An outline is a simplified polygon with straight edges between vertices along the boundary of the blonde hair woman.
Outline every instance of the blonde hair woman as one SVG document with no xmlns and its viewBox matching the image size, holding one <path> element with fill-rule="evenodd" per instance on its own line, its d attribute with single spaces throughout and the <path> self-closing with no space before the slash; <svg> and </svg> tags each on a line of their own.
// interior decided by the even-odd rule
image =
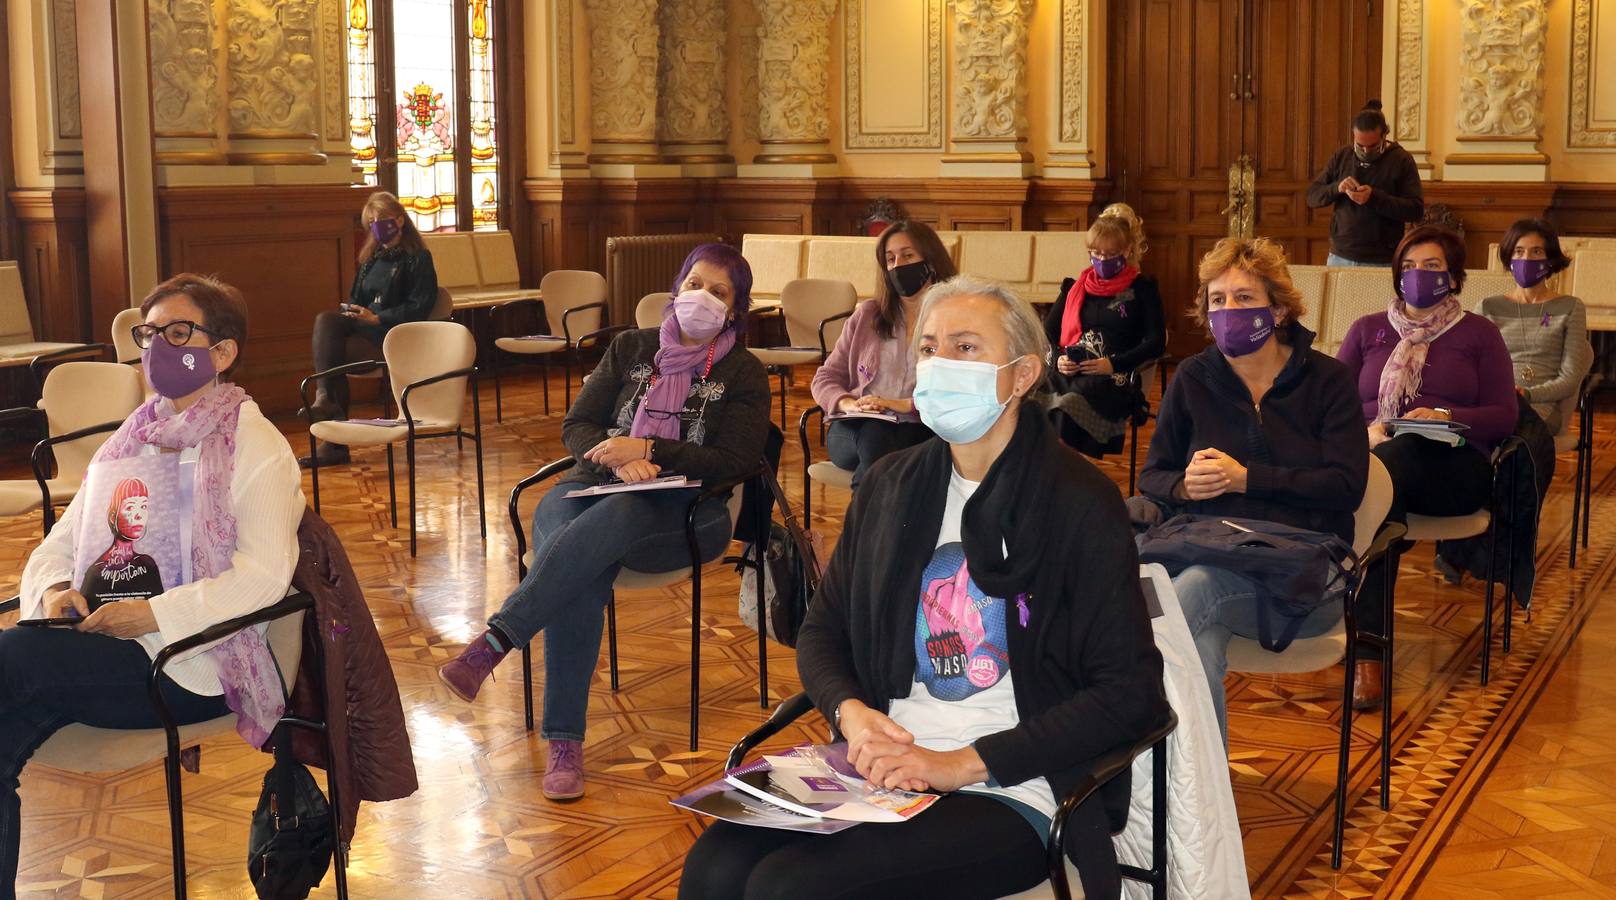
<svg viewBox="0 0 1616 900">
<path fill-rule="evenodd" d="M 1139 263 L 1148 248 L 1142 221 L 1128 204 L 1117 203 L 1107 207 L 1089 228 L 1087 239 L 1090 265 L 1074 278 L 1065 279 L 1058 299 L 1044 320 L 1045 333 L 1055 349 L 1051 411 L 1059 421 L 1062 441 L 1093 457 L 1120 451 L 1128 418 L 1145 405 L 1145 399 L 1128 375 L 1153 362 L 1165 351 L 1165 327 L 1160 294 L 1155 279 L 1140 274 Z"/>
<path fill-rule="evenodd" d="M 347 299 L 338 309 L 322 312 L 316 317 L 313 332 L 314 370 L 320 372 L 351 362 L 380 358 L 384 334 L 396 324 L 427 319 L 436 302 L 438 285 L 431 254 L 423 245 L 422 237 L 396 196 L 383 190 L 371 193 L 360 215 L 368 233 L 358 258 L 359 265 Z M 305 411 L 311 421 L 346 418 L 348 409 L 348 393 L 345 375 L 322 379 L 310 409 Z M 348 451 L 344 445 L 325 443 L 320 448 L 320 465 L 347 463 Z M 306 457 L 299 462 L 306 467 L 312 462 Z"/>
</svg>

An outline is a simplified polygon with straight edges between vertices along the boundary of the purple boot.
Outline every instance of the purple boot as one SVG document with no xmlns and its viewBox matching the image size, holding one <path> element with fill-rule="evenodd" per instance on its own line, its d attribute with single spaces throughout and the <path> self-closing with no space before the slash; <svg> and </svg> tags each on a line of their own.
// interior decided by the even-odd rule
<svg viewBox="0 0 1616 900">
<path fill-rule="evenodd" d="M 582 742 L 574 740 L 552 740 L 548 742 L 549 758 L 542 784 L 543 794 L 547 799 L 558 801 L 572 800 L 582 797 L 584 792 L 584 781 L 582 761 Z"/>
<path fill-rule="evenodd" d="M 508 651 L 497 651 L 487 639 L 489 632 L 485 631 L 462 651 L 460 655 L 437 671 L 438 677 L 455 695 L 468 702 L 475 699 L 484 680 L 490 677 L 495 667 L 501 662 Z"/>
</svg>

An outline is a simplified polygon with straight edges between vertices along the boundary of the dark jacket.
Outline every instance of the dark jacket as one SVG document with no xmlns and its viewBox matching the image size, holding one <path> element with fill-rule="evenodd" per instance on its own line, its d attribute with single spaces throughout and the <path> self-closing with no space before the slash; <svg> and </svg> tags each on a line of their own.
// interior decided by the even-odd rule
<svg viewBox="0 0 1616 900">
<path fill-rule="evenodd" d="M 715 363 L 707 378 L 694 378 L 680 417 L 681 440 L 653 439 L 653 461 L 667 474 L 677 474 L 711 483 L 735 478 L 755 469 L 763 458 L 769 426 L 770 387 L 763 364 L 740 343 Z M 599 366 L 588 376 L 563 422 L 562 441 L 578 463 L 561 481 L 605 482 L 613 477 L 611 471 L 583 459 L 583 454 L 606 438 L 628 434 L 641 397 L 648 388 L 659 343 L 659 331 L 650 329 L 625 332 L 612 341 Z"/>
<path fill-rule="evenodd" d="M 1156 279 L 1140 274 L 1128 289 L 1113 297 L 1094 297 L 1085 302 L 1080 314 L 1085 332 L 1094 331 L 1103 335 L 1105 351 L 1117 373 L 1126 374 L 1159 358 L 1165 353 L 1165 328 L 1162 301 Z M 1068 301 L 1077 281 L 1068 277 L 1063 281 L 1059 296 L 1044 318 L 1046 336 L 1057 353 L 1061 352 L 1061 327 Z"/>
<path fill-rule="evenodd" d="M 400 323 L 427 320 L 437 301 L 438 283 L 431 252 L 424 249 L 411 253 L 398 248 L 390 250 L 384 248 L 378 250 L 358 268 L 350 290 L 349 303 L 366 307 L 375 313 L 382 322 L 378 326 L 360 325 L 359 330 L 368 338 L 380 344 L 387 330 Z"/>
<path fill-rule="evenodd" d="M 331 527 L 310 510 L 305 510 L 298 532 L 300 554 L 292 583 L 296 590 L 311 594 L 315 602 L 313 613 L 305 617 L 298 675 L 287 714 L 327 722 L 336 759 L 328 760 L 320 736 L 303 729 L 293 729 L 295 755 L 301 763 L 325 768 L 338 785 L 342 807 L 338 811 L 343 842 L 352 841 L 360 801 L 380 802 L 408 797 L 417 789 L 417 779 L 398 688 L 379 635 L 342 545 Z M 319 696 L 314 642 L 323 648 L 326 694 Z"/>
<path fill-rule="evenodd" d="M 1073 788 L 1088 761 L 1113 748 L 1134 742 L 1165 721 L 1169 709 L 1163 689 L 1163 667 L 1139 584 L 1138 562 L 1121 497 L 1112 482 L 1081 456 L 1061 445 L 1037 404 L 1023 404 L 1014 437 L 964 508 L 960 531 L 971 576 L 987 594 L 1007 598 L 1025 594 L 1026 623 L 1009 624 L 1007 640 L 1019 725 L 977 740 L 974 745 L 998 785 L 1011 785 L 1046 776 L 1057 801 Z M 798 637 L 798 668 L 805 688 L 827 720 L 846 699 L 855 698 L 885 713 L 893 699 L 909 696 L 916 671 L 914 633 L 923 570 L 933 555 L 942 521 L 952 466 L 949 444 L 937 438 L 883 458 L 868 472 L 848 511 L 843 532 Z M 1115 896 L 1119 887 L 1110 833 L 1124 825 L 1130 793 L 1126 773 L 1104 786 L 1071 820 L 1066 845 L 1090 897 Z"/>
<path fill-rule="evenodd" d="M 1141 493 L 1183 512 L 1260 519 L 1336 534 L 1351 544 L 1354 536 L 1354 515 L 1366 488 L 1369 464 L 1367 431 L 1351 374 L 1340 362 L 1310 347 L 1315 335 L 1295 322 L 1287 329 L 1294 353 L 1258 407 L 1247 388 L 1214 344 L 1179 365 L 1165 392 L 1139 485 Z M 1220 449 L 1248 468 L 1246 491 L 1193 502 L 1176 499 L 1186 467 L 1196 450 Z"/>
<path fill-rule="evenodd" d="M 1358 262 L 1389 264 L 1408 223 L 1420 221 L 1424 210 L 1423 192 L 1417 166 L 1411 154 L 1397 144 L 1388 142 L 1385 152 L 1375 162 L 1365 163 L 1358 160 L 1352 145 L 1339 149 L 1307 190 L 1307 204 L 1313 208 L 1334 207 L 1330 230 L 1331 248 L 1334 253 Z M 1373 189 L 1367 203 L 1360 205 L 1338 190 L 1339 182 L 1350 176 Z"/>
</svg>

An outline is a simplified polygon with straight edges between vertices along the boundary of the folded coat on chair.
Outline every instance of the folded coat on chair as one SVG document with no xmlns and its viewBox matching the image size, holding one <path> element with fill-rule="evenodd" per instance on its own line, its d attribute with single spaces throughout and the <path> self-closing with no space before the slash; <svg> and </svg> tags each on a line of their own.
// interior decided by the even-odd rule
<svg viewBox="0 0 1616 900">
<path fill-rule="evenodd" d="M 341 806 L 337 811 L 343 843 L 352 841 L 360 801 L 382 802 L 412 795 L 418 785 L 397 684 L 374 622 L 342 545 L 331 527 L 311 510 L 305 510 L 298 532 L 300 554 L 292 585 L 314 597 L 314 614 L 304 617 L 304 649 L 287 714 L 327 722 L 336 759 L 328 761 L 319 734 L 298 728 L 294 737 L 294 755 L 299 762 L 324 768 L 339 787 Z M 322 697 L 318 689 L 312 640 L 322 643 L 326 692 Z"/>
</svg>

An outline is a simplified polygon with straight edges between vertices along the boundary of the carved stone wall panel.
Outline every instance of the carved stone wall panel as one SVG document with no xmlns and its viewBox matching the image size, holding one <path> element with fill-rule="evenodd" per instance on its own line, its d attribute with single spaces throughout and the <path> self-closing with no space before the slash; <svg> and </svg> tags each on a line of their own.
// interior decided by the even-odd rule
<svg viewBox="0 0 1616 900">
<path fill-rule="evenodd" d="M 1026 132 L 1027 60 L 1029 21 L 1033 0 L 954 0 L 954 51 L 953 134 L 955 138 L 996 140 L 1017 138 Z"/>
<path fill-rule="evenodd" d="M 343 10 L 346 4 L 327 2 L 319 6 L 318 31 L 318 57 L 322 83 L 319 88 L 323 106 L 323 122 L 321 131 L 327 142 L 347 144 L 348 123 L 345 113 L 347 102 L 346 48 Z"/>
<path fill-rule="evenodd" d="M 1574 0 L 1571 19 L 1572 30 L 1571 41 L 1569 123 L 1567 145 L 1574 148 L 1616 148 L 1616 119 L 1601 120 L 1595 113 L 1595 85 L 1601 83 L 1596 76 L 1599 64 L 1614 65 L 1607 60 L 1614 48 L 1597 46 L 1598 16 L 1612 14 L 1608 8 L 1603 10 L 1592 0 Z M 1611 78 L 1607 76 L 1602 83 L 1603 90 L 1612 90 Z"/>
<path fill-rule="evenodd" d="M 821 143 L 829 140 L 829 76 L 831 23 L 836 11 L 837 0 L 758 0 L 757 7 L 761 23 L 758 30 L 759 135 L 764 142 L 789 143 Z"/>
<path fill-rule="evenodd" d="M 53 66 L 54 100 L 57 137 L 63 139 L 82 139 L 79 97 L 78 58 L 75 13 L 75 0 L 52 0 L 50 10 L 50 28 L 53 50 Z"/>
<path fill-rule="evenodd" d="M 656 0 L 588 0 L 591 59 L 590 70 L 593 138 L 598 141 L 641 143 L 653 143 L 657 136 L 657 77 L 659 46 L 659 28 Z"/>
<path fill-rule="evenodd" d="M 754 142 L 760 140 L 759 122 L 761 117 L 759 106 L 759 73 L 760 69 L 759 50 L 760 46 L 756 7 L 754 0 L 744 0 L 739 9 L 736 23 L 738 67 L 740 73 L 739 106 L 740 131 L 745 138 Z"/>
<path fill-rule="evenodd" d="M 1464 0 L 1461 12 L 1461 52 L 1459 129 L 1461 136 L 1538 137 L 1541 133 L 1544 84 L 1543 73 L 1547 25 L 1547 0 Z"/>
<path fill-rule="evenodd" d="M 230 38 L 228 48 L 228 111 L 231 134 L 254 136 L 312 135 L 318 130 L 316 108 L 320 101 L 319 77 L 313 54 L 316 4 L 311 0 L 229 0 L 227 23 Z"/>
<path fill-rule="evenodd" d="M 217 130 L 215 124 L 220 102 L 219 84 L 220 76 L 215 60 L 217 22 L 212 4 L 206 0 L 148 0 L 149 49 L 150 57 L 154 132 L 159 136 L 213 136 Z"/>
<path fill-rule="evenodd" d="M 729 123 L 724 89 L 727 72 L 725 53 L 728 18 L 727 3 L 723 0 L 664 0 L 661 9 L 661 42 L 658 127 L 660 141 L 676 143 L 723 143 L 728 139 Z"/>
<path fill-rule="evenodd" d="M 553 4 L 554 16 L 551 49 L 554 54 L 555 80 L 556 127 L 558 144 L 572 144 L 576 142 L 575 118 L 573 43 L 573 0 L 556 0 Z"/>
<path fill-rule="evenodd" d="M 1085 26 L 1088 10 L 1088 0 L 1062 0 L 1061 21 L 1062 25 L 1060 62 L 1061 72 L 1059 107 L 1060 111 L 1060 136 L 1063 141 L 1081 143 L 1087 140 L 1087 120 L 1085 114 L 1085 68 L 1087 64 Z"/>
<path fill-rule="evenodd" d="M 1394 136 L 1400 142 L 1419 141 L 1424 135 L 1422 111 L 1424 84 L 1424 51 L 1425 11 L 1424 0 L 1399 0 L 1397 11 L 1396 83 L 1395 87 Z"/>
<path fill-rule="evenodd" d="M 896 149 L 901 148 L 936 149 L 942 147 L 943 93 L 943 55 L 942 0 L 921 0 L 925 5 L 925 87 L 926 129 L 922 131 L 888 131 L 870 130 L 866 122 L 865 93 L 867 86 L 879 91 L 882 86 L 865 84 L 873 76 L 864 67 L 866 50 L 872 43 L 878 48 L 890 36 L 871 34 L 864 12 L 871 2 L 889 2 L 889 0 L 848 0 L 845 8 L 844 39 L 845 147 L 862 149 Z"/>
</svg>

